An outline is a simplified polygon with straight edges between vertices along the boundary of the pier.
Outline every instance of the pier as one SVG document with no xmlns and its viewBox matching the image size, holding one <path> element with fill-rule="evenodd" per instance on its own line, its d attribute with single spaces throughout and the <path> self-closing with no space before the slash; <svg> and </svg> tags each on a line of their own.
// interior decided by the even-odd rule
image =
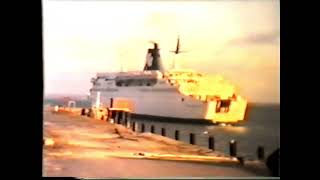
<svg viewBox="0 0 320 180">
<path fill-rule="evenodd" d="M 94 178 L 109 177 L 203 177 L 230 176 L 234 177 L 245 176 L 270 176 L 265 164 L 258 161 L 242 163 L 236 158 L 224 153 L 214 151 L 214 139 L 208 140 L 210 144 L 209 148 L 203 148 L 196 145 L 196 138 L 193 134 L 193 145 L 165 137 L 165 130 L 152 126 L 154 129 L 139 129 L 142 125 L 136 124 L 125 115 L 121 116 L 112 123 L 105 118 L 101 120 L 82 115 L 82 109 L 78 108 L 60 108 L 57 112 L 52 109 L 45 109 L 44 114 L 44 176 L 57 176 L 90 177 Z M 160 130 L 163 136 L 150 133 L 156 129 Z M 131 130 L 129 125 L 133 126 L 135 131 Z M 177 133 L 177 139 L 179 139 L 179 133 Z"/>
</svg>

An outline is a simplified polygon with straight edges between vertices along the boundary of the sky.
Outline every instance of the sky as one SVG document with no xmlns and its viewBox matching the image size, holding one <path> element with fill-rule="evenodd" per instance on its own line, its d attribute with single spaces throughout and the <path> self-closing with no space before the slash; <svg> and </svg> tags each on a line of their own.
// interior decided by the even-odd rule
<svg viewBox="0 0 320 180">
<path fill-rule="evenodd" d="M 147 49 L 153 46 L 150 41 L 158 41 L 163 64 L 169 70 L 174 59 L 178 67 L 186 69 L 193 69 L 208 74 L 220 74 L 233 83 L 239 88 L 241 94 L 250 102 L 273 103 L 280 103 L 280 9 L 279 1 L 273 0 L 194 1 L 122 1 L 118 2 L 110 0 L 88 1 L 63 1 L 43 0 L 43 20 L 44 80 L 44 94 L 67 94 L 86 95 L 91 87 L 90 79 L 98 72 L 114 72 L 122 70 L 133 71 L 143 70 Z M 188 52 L 175 55 L 169 51 L 175 50 L 178 35 L 180 37 L 181 49 Z"/>
</svg>

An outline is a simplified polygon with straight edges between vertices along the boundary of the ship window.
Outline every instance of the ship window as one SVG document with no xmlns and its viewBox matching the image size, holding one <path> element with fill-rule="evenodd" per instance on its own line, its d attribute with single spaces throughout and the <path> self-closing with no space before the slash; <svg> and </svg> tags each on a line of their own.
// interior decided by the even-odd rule
<svg viewBox="0 0 320 180">
<path fill-rule="evenodd" d="M 133 79 L 125 79 L 116 81 L 116 85 L 119 86 L 152 86 L 156 84 L 157 83 L 157 79 L 137 79 L 131 78 Z"/>
<path fill-rule="evenodd" d="M 216 111 L 217 112 L 229 112 L 229 109 L 231 102 L 230 100 L 219 100 L 218 102 L 217 100 Z"/>
</svg>

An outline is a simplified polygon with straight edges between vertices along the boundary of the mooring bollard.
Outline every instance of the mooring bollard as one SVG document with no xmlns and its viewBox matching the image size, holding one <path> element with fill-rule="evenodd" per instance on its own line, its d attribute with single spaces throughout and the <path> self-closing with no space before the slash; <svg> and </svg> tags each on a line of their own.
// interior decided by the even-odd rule
<svg viewBox="0 0 320 180">
<path fill-rule="evenodd" d="M 85 108 L 82 108 L 81 112 L 81 116 L 84 116 L 85 114 Z"/>
<path fill-rule="evenodd" d="M 235 140 L 231 140 L 230 143 L 230 156 L 235 157 L 237 156 L 237 142 Z"/>
<path fill-rule="evenodd" d="M 214 137 L 210 136 L 208 139 L 208 148 L 214 150 L 215 150 L 215 141 Z"/>
<path fill-rule="evenodd" d="M 141 126 L 141 131 L 142 133 L 145 132 L 145 125 L 143 123 Z"/>
<path fill-rule="evenodd" d="M 265 156 L 265 154 L 264 147 L 262 146 L 258 146 L 257 151 L 257 155 L 259 160 L 264 160 Z"/>
<path fill-rule="evenodd" d="M 136 123 L 134 121 L 132 124 L 132 130 L 135 131 L 135 127 Z"/>
<path fill-rule="evenodd" d="M 155 132 L 155 129 L 153 125 L 151 127 L 151 131 L 150 129 L 151 133 L 153 133 Z"/>
<path fill-rule="evenodd" d="M 166 136 L 166 133 L 165 128 L 162 128 L 161 130 L 161 134 L 162 136 Z"/>
<path fill-rule="evenodd" d="M 179 130 L 176 130 L 175 133 L 175 140 L 179 140 Z"/>
<path fill-rule="evenodd" d="M 190 144 L 194 145 L 195 143 L 195 134 L 191 133 L 190 134 Z"/>
</svg>

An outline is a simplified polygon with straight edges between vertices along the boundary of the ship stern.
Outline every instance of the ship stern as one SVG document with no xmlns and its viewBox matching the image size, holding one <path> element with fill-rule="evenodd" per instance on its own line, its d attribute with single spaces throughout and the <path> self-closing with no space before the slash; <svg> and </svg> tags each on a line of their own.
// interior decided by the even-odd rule
<svg viewBox="0 0 320 180">
<path fill-rule="evenodd" d="M 229 124 L 238 123 L 245 120 L 246 115 L 247 101 L 241 97 L 239 95 L 237 98 L 229 99 L 218 99 L 211 101 L 207 102 L 206 110 L 205 119 L 212 121 L 214 123 L 227 123 Z"/>
</svg>

